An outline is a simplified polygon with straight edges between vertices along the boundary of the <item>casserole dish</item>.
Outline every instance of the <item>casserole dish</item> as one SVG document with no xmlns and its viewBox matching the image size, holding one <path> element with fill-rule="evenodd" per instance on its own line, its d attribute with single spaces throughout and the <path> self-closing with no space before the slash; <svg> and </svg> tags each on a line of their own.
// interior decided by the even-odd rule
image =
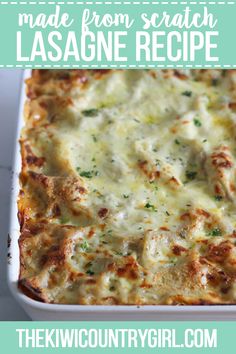
<svg viewBox="0 0 236 354">
<path fill-rule="evenodd" d="M 17 200 L 19 192 L 19 174 L 21 170 L 21 164 L 20 149 L 17 143 L 15 158 L 13 184 L 10 233 L 10 248 L 9 252 L 11 256 L 9 268 L 9 283 L 13 293 L 26 311 L 34 320 L 203 320 L 218 319 L 231 320 L 235 319 L 236 309 L 234 305 L 187 306 L 159 305 L 154 305 L 137 306 L 131 305 L 127 306 L 119 305 L 75 305 L 53 304 L 47 304 L 36 301 L 22 293 L 18 287 L 18 278 L 20 266 L 19 261 L 19 249 L 18 245 L 19 233 L 19 229 L 17 217 Z M 19 139 L 21 129 L 23 125 L 23 107 L 26 99 L 23 86 L 19 116 L 19 122 L 17 140 Z M 24 79 L 28 77 L 30 73 L 26 71 Z M 185 92 L 185 96 L 189 96 L 189 92 Z M 146 208 L 149 208 L 151 204 L 147 204 Z"/>
</svg>

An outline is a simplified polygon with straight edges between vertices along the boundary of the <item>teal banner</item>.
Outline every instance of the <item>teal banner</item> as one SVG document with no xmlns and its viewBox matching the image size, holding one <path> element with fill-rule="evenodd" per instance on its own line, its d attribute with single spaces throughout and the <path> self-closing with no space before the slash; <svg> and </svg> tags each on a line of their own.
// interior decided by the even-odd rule
<svg viewBox="0 0 236 354">
<path fill-rule="evenodd" d="M 0 2 L 0 42 L 1 46 L 0 67 L 39 68 L 164 68 L 172 67 L 179 68 L 236 68 L 236 52 L 234 42 L 236 31 L 236 2 L 232 1 L 105 1 L 69 1 L 65 2 L 61 1 L 14 1 L 10 2 Z"/>
<path fill-rule="evenodd" d="M 94 322 L 92 323 L 86 322 L 3 322 L 0 325 L 0 339 L 2 352 L 13 353 L 15 354 L 20 353 L 63 353 L 67 352 L 74 353 L 109 353 L 113 352 L 118 353 L 171 353 L 220 353 L 235 354 L 235 344 L 236 322 L 165 322 Z"/>
</svg>

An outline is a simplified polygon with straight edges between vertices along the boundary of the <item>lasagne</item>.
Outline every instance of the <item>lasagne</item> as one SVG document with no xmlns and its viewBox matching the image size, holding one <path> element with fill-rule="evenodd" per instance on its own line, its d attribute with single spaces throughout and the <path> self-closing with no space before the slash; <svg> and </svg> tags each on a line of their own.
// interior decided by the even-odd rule
<svg viewBox="0 0 236 354">
<path fill-rule="evenodd" d="M 236 303 L 236 70 L 34 70 L 31 77 L 26 81 L 27 101 L 25 105 L 25 125 L 21 134 L 22 170 L 20 176 L 21 187 L 18 202 L 20 229 L 20 264 L 19 287 L 30 297 L 47 303 L 97 305 L 184 305 L 229 304 Z"/>
</svg>

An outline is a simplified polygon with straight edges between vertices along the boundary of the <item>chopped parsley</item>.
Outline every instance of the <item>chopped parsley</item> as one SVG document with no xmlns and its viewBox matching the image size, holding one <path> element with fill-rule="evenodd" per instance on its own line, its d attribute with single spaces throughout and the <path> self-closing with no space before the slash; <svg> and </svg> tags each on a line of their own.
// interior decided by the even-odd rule
<svg viewBox="0 0 236 354">
<path fill-rule="evenodd" d="M 111 291 L 115 291 L 115 286 L 111 286 L 109 290 Z"/>
<path fill-rule="evenodd" d="M 90 275 L 94 275 L 95 273 L 91 270 L 90 269 L 86 271 L 86 274 Z"/>
<path fill-rule="evenodd" d="M 154 205 L 153 205 L 148 202 L 147 202 L 144 207 L 147 209 L 149 209 L 153 211 L 157 212 L 157 210 Z"/>
<path fill-rule="evenodd" d="M 178 139 L 175 139 L 175 144 L 180 145 L 180 143 Z"/>
<path fill-rule="evenodd" d="M 178 264 L 177 263 L 177 259 L 176 258 L 172 258 L 171 260 L 170 258 L 170 263 L 174 265 Z"/>
<path fill-rule="evenodd" d="M 89 249 L 89 245 L 87 241 L 85 241 L 81 244 L 80 249 L 85 252 Z"/>
<path fill-rule="evenodd" d="M 89 171 L 82 171 L 79 173 L 81 177 L 84 177 L 90 179 L 94 177 L 94 176 L 98 176 L 99 175 L 99 171 L 96 171 L 93 170 Z"/>
<path fill-rule="evenodd" d="M 81 171 L 80 174 L 81 177 L 84 177 L 90 179 L 93 177 L 93 171 Z"/>
<path fill-rule="evenodd" d="M 92 134 L 92 138 L 94 142 L 97 142 L 98 140 L 96 136 L 94 135 L 96 134 Z"/>
<path fill-rule="evenodd" d="M 201 127 L 202 125 L 202 124 L 199 119 L 195 118 L 194 121 L 194 125 L 197 127 Z"/>
<path fill-rule="evenodd" d="M 102 238 L 107 236 L 111 236 L 112 234 L 112 230 L 111 229 L 106 232 L 101 234 L 100 237 L 102 237 Z"/>
<path fill-rule="evenodd" d="M 153 185 L 155 186 L 154 187 L 154 188 L 157 192 L 158 188 L 157 185 L 154 185 L 155 184 L 155 183 L 154 179 L 153 181 L 149 181 L 148 180 L 149 184 Z"/>
<path fill-rule="evenodd" d="M 169 216 L 170 216 L 170 214 L 167 210 L 166 212 L 166 215 Z"/>
<path fill-rule="evenodd" d="M 121 252 L 117 252 L 116 250 L 115 254 L 119 256 L 123 256 L 123 253 Z"/>
<path fill-rule="evenodd" d="M 123 194 L 123 197 L 126 199 L 130 198 L 129 197 L 129 195 Z"/>
<path fill-rule="evenodd" d="M 94 117 L 98 115 L 99 111 L 98 109 L 89 109 L 87 110 L 83 110 L 82 113 L 84 116 L 90 117 Z"/>
<path fill-rule="evenodd" d="M 215 228 L 211 230 L 208 234 L 208 236 L 213 236 L 213 237 L 217 236 L 221 236 L 222 234 L 221 230 L 219 228 Z"/>
<path fill-rule="evenodd" d="M 220 201 L 224 198 L 223 197 L 219 195 L 217 195 L 215 196 L 214 197 L 216 201 Z"/>
<path fill-rule="evenodd" d="M 202 141 L 203 143 L 207 142 L 207 139 L 205 139 Z"/>
<path fill-rule="evenodd" d="M 192 91 L 191 91 L 185 90 L 187 91 L 182 92 L 182 95 L 187 97 L 191 97 L 192 95 Z"/>
<path fill-rule="evenodd" d="M 195 171 L 186 171 L 186 173 L 185 174 L 187 179 L 190 180 L 194 180 L 196 178 L 197 174 L 197 172 Z"/>
</svg>

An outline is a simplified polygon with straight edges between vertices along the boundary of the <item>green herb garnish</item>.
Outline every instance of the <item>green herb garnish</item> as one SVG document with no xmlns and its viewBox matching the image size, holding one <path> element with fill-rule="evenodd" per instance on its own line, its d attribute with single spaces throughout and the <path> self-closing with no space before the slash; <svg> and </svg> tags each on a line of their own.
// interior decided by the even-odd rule
<svg viewBox="0 0 236 354">
<path fill-rule="evenodd" d="M 222 234 L 221 230 L 219 228 L 215 228 L 211 230 L 208 234 L 208 236 L 213 236 L 213 237 L 217 236 L 221 236 Z"/>
<path fill-rule="evenodd" d="M 191 97 L 192 95 L 192 91 L 187 91 L 189 90 L 182 92 L 182 95 L 187 97 Z"/>
<path fill-rule="evenodd" d="M 216 201 L 220 201 L 224 198 L 221 196 L 217 195 L 215 196 L 214 197 Z"/>
<path fill-rule="evenodd" d="M 194 180 L 197 175 L 197 172 L 195 171 L 186 171 L 186 173 L 185 174 L 188 180 Z"/>
<path fill-rule="evenodd" d="M 172 258 L 171 260 L 170 258 L 170 263 L 174 265 L 178 264 L 177 263 L 177 259 L 176 258 Z"/>
<path fill-rule="evenodd" d="M 92 270 L 88 269 L 90 270 L 86 271 L 86 274 L 90 275 L 94 275 L 95 274 Z"/>
<path fill-rule="evenodd" d="M 194 125 L 198 127 L 201 127 L 202 123 L 200 122 L 201 121 L 195 118 L 194 121 Z"/>
<path fill-rule="evenodd" d="M 149 203 L 146 203 L 144 207 L 147 209 L 149 209 L 153 211 L 157 212 L 157 210 L 154 205 L 153 205 L 148 202 Z"/>
<path fill-rule="evenodd" d="M 99 175 L 99 171 L 96 171 L 93 170 L 89 171 L 82 171 L 80 172 L 80 176 L 83 177 L 90 179 L 94 177 L 94 176 L 98 176 Z M 94 167 L 96 167 L 95 165 Z"/>
<path fill-rule="evenodd" d="M 98 115 L 99 111 L 98 109 L 89 109 L 87 110 L 83 110 L 82 113 L 84 116 L 90 117 L 94 117 Z"/>
<path fill-rule="evenodd" d="M 123 256 L 123 253 L 121 252 L 117 252 L 116 250 L 115 254 L 119 256 Z"/>
<path fill-rule="evenodd" d="M 129 197 L 129 195 L 123 194 L 123 197 L 126 199 L 130 198 Z"/>
<path fill-rule="evenodd" d="M 80 174 L 81 177 L 84 177 L 90 179 L 93 177 L 93 172 L 91 171 L 81 171 Z"/>
<path fill-rule="evenodd" d="M 175 139 L 175 144 L 180 145 L 180 143 L 178 139 Z"/>
<path fill-rule="evenodd" d="M 94 142 L 97 142 L 98 141 L 97 137 L 93 134 L 92 133 L 92 138 Z"/>
<path fill-rule="evenodd" d="M 80 249 L 85 252 L 88 250 L 89 246 L 88 242 L 86 241 L 85 241 L 81 244 Z"/>
</svg>

